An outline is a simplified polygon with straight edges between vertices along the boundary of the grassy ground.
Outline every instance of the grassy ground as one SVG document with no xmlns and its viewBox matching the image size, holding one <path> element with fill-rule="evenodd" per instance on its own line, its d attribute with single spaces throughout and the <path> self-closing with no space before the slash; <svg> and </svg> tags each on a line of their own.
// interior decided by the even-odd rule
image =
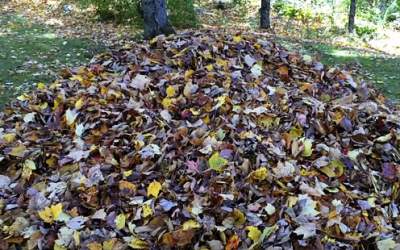
<svg viewBox="0 0 400 250">
<path fill-rule="evenodd" d="M 356 70 L 355 74 L 359 74 L 364 77 L 365 81 L 373 83 L 377 87 L 378 87 L 388 96 L 394 101 L 400 103 L 400 58 L 396 57 L 388 57 L 387 55 L 380 53 L 373 53 L 350 49 L 336 48 L 328 45 L 312 44 L 312 49 L 323 55 L 322 62 L 328 65 L 336 65 L 340 66 L 347 65 L 354 65 Z"/>
<path fill-rule="evenodd" d="M 329 45 L 329 44 L 310 42 L 302 42 L 302 41 L 295 43 L 284 39 L 280 39 L 276 42 L 280 43 L 288 49 L 292 51 L 296 51 L 301 54 L 305 54 L 314 56 L 318 54 L 321 55 L 321 62 L 325 65 L 333 67 L 345 67 L 354 75 L 363 77 L 364 81 L 370 83 L 379 88 L 389 97 L 395 102 L 400 103 L 400 58 L 395 56 L 391 56 L 384 53 L 374 51 L 370 51 L 346 47 Z"/>
<path fill-rule="evenodd" d="M 31 88 L 35 88 L 39 82 L 49 83 L 53 81 L 60 70 L 64 68 L 87 64 L 94 54 L 106 48 L 95 44 L 91 41 L 86 39 L 65 39 L 59 38 L 49 26 L 37 24 L 31 24 L 27 18 L 17 13 L 8 13 L 0 16 L 0 83 L 2 88 L 2 92 L 0 96 L 0 106 L 2 107 L 12 98 Z"/>
<path fill-rule="evenodd" d="M 8 3 L 13 3 L 0 10 L 0 109 L 12 98 L 31 88 L 35 88 L 40 81 L 46 84 L 51 83 L 62 69 L 87 64 L 92 56 L 105 50 L 110 45 L 127 42 L 142 30 L 136 30 L 128 25 L 123 26 L 112 23 L 101 23 L 93 20 L 93 11 L 81 11 L 75 6 L 71 13 L 65 13 L 62 8 L 63 3 L 56 0 L 49 0 L 46 6 L 38 4 L 34 8 L 20 0 L 16 0 Z M 247 35 L 267 34 L 268 38 L 282 44 L 289 50 L 312 56 L 320 54 L 323 63 L 330 66 L 346 66 L 354 74 L 362 75 L 366 81 L 374 84 L 379 87 L 392 99 L 399 102 L 400 78 L 400 57 L 391 56 L 377 50 L 373 52 L 354 47 L 344 46 L 340 44 L 329 43 L 327 39 L 309 41 L 295 34 L 300 33 L 302 27 L 291 27 L 300 30 L 293 33 L 288 30 L 287 23 L 273 18 L 274 28 L 267 33 L 257 30 L 259 17 L 257 10 L 259 6 L 244 5 L 240 8 L 230 9 L 222 11 L 214 9 L 212 4 L 199 6 L 211 14 L 199 15 L 202 28 L 212 29 L 232 34 L 241 31 Z"/>
</svg>

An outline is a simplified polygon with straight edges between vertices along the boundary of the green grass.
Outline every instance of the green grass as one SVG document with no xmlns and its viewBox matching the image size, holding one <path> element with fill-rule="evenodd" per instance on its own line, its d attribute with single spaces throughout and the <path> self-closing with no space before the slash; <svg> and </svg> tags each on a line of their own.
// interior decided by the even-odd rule
<svg viewBox="0 0 400 250">
<path fill-rule="evenodd" d="M 317 54 L 321 54 L 321 63 L 332 67 L 339 66 L 337 67 L 350 66 L 355 69 L 351 72 L 353 76 L 362 76 L 364 81 L 371 83 L 376 87 L 380 88 L 384 94 L 395 102 L 400 103 L 400 58 L 377 52 L 373 52 L 351 48 L 346 48 L 319 43 L 301 42 L 302 47 L 298 53 L 314 56 Z M 281 41 L 283 46 L 290 50 L 293 49 L 293 42 Z"/>
<path fill-rule="evenodd" d="M 49 85 L 56 78 L 56 74 L 65 68 L 78 66 L 87 64 L 94 55 L 102 50 L 106 50 L 104 46 L 99 46 L 88 40 L 80 39 L 60 39 L 57 35 L 50 27 L 43 25 L 32 24 L 24 17 L 18 14 L 4 14 L 0 16 L 0 87 L 4 90 L 0 97 L 0 109 L 14 97 L 37 86 L 37 83 L 42 82 Z"/>
</svg>

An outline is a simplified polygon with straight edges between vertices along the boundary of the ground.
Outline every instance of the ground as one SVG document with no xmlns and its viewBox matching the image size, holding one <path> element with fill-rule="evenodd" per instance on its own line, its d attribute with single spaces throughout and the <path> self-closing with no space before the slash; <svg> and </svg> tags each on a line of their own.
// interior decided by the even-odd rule
<svg viewBox="0 0 400 250">
<path fill-rule="evenodd" d="M 0 10 L 0 42 L 1 46 L 0 59 L 0 83 L 2 90 L 0 98 L 0 106 L 4 106 L 9 100 L 41 82 L 48 84 L 52 82 L 63 69 L 81 65 L 86 65 L 94 55 L 133 40 L 140 36 L 142 31 L 138 26 L 133 24 L 117 25 L 113 23 L 102 23 L 97 20 L 90 9 L 80 10 L 77 6 L 76 1 L 49 1 L 45 4 L 32 0 L 28 1 L 16 0 L 3 5 Z M 324 37 L 319 37 L 313 40 L 302 38 L 302 31 L 296 23 L 272 17 L 273 29 L 267 32 L 258 30 L 257 1 L 252 4 L 226 10 L 216 10 L 208 4 L 199 5 L 203 13 L 199 14 L 201 28 L 212 29 L 230 33 L 241 31 L 245 34 L 254 35 L 255 33 L 282 44 L 291 51 L 312 56 L 320 55 L 321 62 L 329 66 L 347 66 L 347 70 L 363 77 L 365 81 L 371 82 L 377 86 L 395 102 L 400 98 L 398 88 L 400 84 L 400 75 L 398 71 L 400 61 L 397 55 L 399 46 L 389 37 L 385 40 L 374 41 L 368 44 L 351 43 L 343 37 L 339 36 L 335 39 Z M 349 44 L 353 46 L 343 46 Z"/>
<path fill-rule="evenodd" d="M 293 33 L 290 37 L 274 29 L 268 32 L 248 28 L 246 23 L 234 18 L 235 10 L 228 10 L 224 13 L 205 8 L 200 21 L 212 30 L 187 32 L 168 37 L 158 37 L 150 41 L 130 43 L 141 30 L 94 20 L 89 11 L 82 12 L 72 6 L 49 1 L 40 9 L 16 4 L 3 6 L 4 21 L 2 36 L 10 49 L 3 53 L 10 71 L 5 71 L 7 87 L 27 82 L 33 90 L 20 96 L 0 113 L 0 249 L 126 249 L 130 247 L 134 249 L 269 249 L 275 245 L 286 249 L 399 249 L 400 155 L 400 107 L 356 75 L 395 86 L 397 76 L 391 72 L 398 68 L 394 56 L 359 47 L 356 43 L 342 44 L 330 43 L 328 39 L 306 40 Z M 11 96 L 29 88 L 4 88 L 4 93 Z M 344 69 L 323 66 L 317 59 L 329 65 L 343 65 Z M 114 50 L 96 56 L 91 60 L 92 55 L 105 50 Z M 50 81 L 60 74 L 59 80 Z"/>
</svg>

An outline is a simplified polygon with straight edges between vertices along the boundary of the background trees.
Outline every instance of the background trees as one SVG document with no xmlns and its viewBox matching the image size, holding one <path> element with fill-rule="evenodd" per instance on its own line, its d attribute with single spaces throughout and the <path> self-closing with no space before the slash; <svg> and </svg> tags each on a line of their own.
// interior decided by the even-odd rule
<svg viewBox="0 0 400 250">
<path fill-rule="evenodd" d="M 207 19 L 220 19 L 221 23 L 229 23 L 226 13 L 238 12 L 250 5 L 255 6 L 254 11 L 248 10 L 239 14 L 248 21 L 248 24 L 254 28 L 271 29 L 282 29 L 292 36 L 297 32 L 292 27 L 301 26 L 301 35 L 309 38 L 332 37 L 348 32 L 352 32 L 364 39 L 371 39 L 377 31 L 383 27 L 400 30 L 400 0 L 352 0 L 201 0 L 163 0 L 162 8 L 166 10 L 170 24 L 175 28 L 196 28 L 199 23 L 199 15 L 209 11 L 215 15 L 203 17 Z M 144 24 L 152 26 L 151 21 L 144 21 L 144 17 L 141 5 L 142 0 L 78 0 L 84 5 L 90 5 L 94 7 L 100 19 L 105 20 L 112 20 L 118 23 L 130 23 L 138 27 L 144 27 Z M 275 18 L 284 18 L 284 22 L 280 22 Z M 152 1 L 146 1 L 149 5 Z"/>
</svg>

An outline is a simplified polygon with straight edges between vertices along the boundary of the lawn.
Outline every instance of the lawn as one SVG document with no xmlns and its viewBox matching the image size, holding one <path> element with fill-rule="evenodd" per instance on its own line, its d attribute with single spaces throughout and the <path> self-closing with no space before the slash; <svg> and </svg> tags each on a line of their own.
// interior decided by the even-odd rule
<svg viewBox="0 0 400 250">
<path fill-rule="evenodd" d="M 14 97 L 29 89 L 34 88 L 41 82 L 48 84 L 54 80 L 62 69 L 82 65 L 86 65 L 94 55 L 106 49 L 105 45 L 98 45 L 88 39 L 66 38 L 59 38 L 52 28 L 46 25 L 32 23 L 29 19 L 18 13 L 8 13 L 0 16 L 0 82 L 2 90 L 0 97 L 0 106 L 2 107 Z"/>
</svg>

